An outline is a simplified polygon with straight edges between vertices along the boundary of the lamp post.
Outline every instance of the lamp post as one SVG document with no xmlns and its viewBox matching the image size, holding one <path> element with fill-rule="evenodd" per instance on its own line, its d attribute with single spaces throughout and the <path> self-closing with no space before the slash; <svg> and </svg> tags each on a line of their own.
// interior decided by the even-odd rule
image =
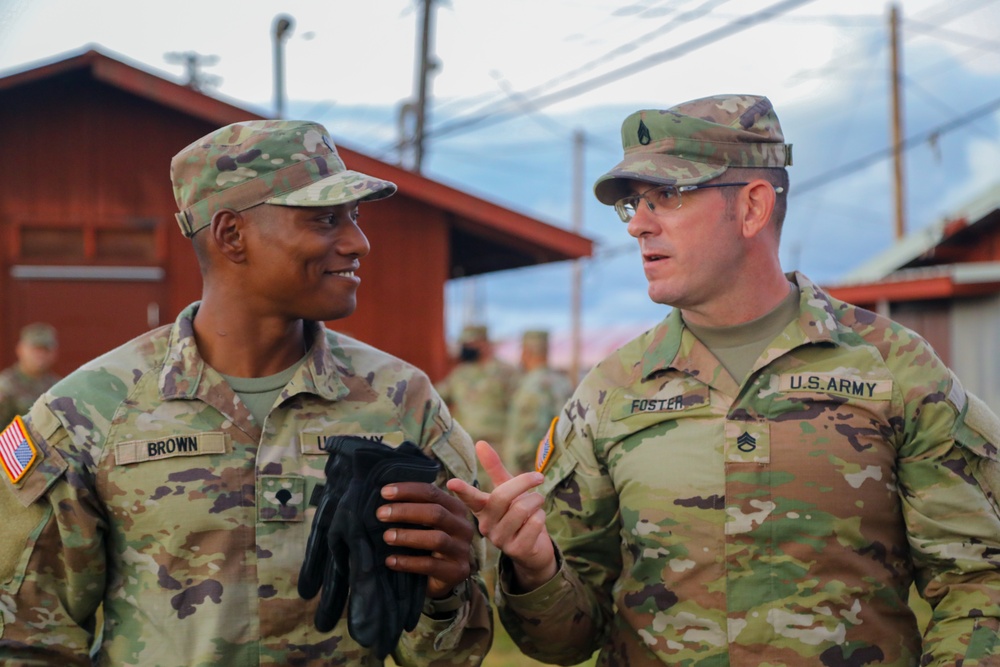
<svg viewBox="0 0 1000 667">
<path fill-rule="evenodd" d="M 273 25 L 274 73 L 274 96 L 275 116 L 280 119 L 284 116 L 284 99 L 285 95 L 284 84 L 284 61 L 283 57 L 284 43 L 294 25 L 292 17 L 288 15 L 283 14 L 276 16 Z"/>
</svg>

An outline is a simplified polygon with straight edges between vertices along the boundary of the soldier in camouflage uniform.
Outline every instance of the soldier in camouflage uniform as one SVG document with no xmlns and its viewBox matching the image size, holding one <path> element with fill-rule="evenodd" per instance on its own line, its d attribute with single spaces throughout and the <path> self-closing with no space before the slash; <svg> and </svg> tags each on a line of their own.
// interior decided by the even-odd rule
<svg viewBox="0 0 1000 667">
<path fill-rule="evenodd" d="M 515 367 L 495 357 L 487 328 L 482 325 L 467 325 L 461 332 L 459 342 L 461 347 L 458 363 L 448 376 L 434 386 L 449 407 L 454 417 L 475 440 L 482 439 L 498 445 L 503 444 L 508 410 L 511 397 L 517 386 L 519 375 Z"/>
<path fill-rule="evenodd" d="M 0 484 L 0 509 L 5 517 L 0 553 L 0 664 L 17 666 L 92 664 L 87 652 L 100 630 L 93 664 L 173 667 L 275 665 L 377 664 L 382 662 L 348 636 L 346 617 L 329 633 L 318 632 L 312 623 L 318 599 L 300 600 L 296 587 L 328 454 L 320 447 L 330 435 L 356 435 L 394 445 L 411 440 L 442 465 L 437 484 L 401 483 L 383 489 L 393 521 L 420 527 L 388 530 L 387 544 L 434 551 L 433 556 L 389 556 L 387 567 L 428 575 L 427 600 L 417 627 L 402 637 L 392 657 L 400 665 L 479 664 L 492 639 L 491 613 L 475 555 L 482 552 L 466 507 L 442 487 L 449 477 L 474 482 L 476 463 L 468 435 L 454 421 L 422 372 L 394 357 L 324 327 L 322 321 L 348 316 L 355 308 L 359 260 L 370 248 L 357 222 L 358 203 L 391 196 L 396 185 L 347 169 L 322 125 L 298 121 L 250 121 L 219 129 L 180 151 L 170 164 L 181 228 L 192 241 L 205 279 L 202 300 L 184 309 L 173 324 L 152 331 L 85 365 L 55 386 L 3 434 L 24 437 Z M 104 628 L 94 628 L 95 612 L 103 604 Z"/>
<path fill-rule="evenodd" d="M 534 469 L 536 446 L 542 439 L 572 393 L 572 385 L 566 375 L 548 365 L 548 332 L 541 330 L 529 330 L 522 335 L 521 365 L 522 377 L 511 399 L 503 448 L 505 465 L 510 472 L 521 473 Z"/>
<path fill-rule="evenodd" d="M 58 381 L 59 376 L 49 371 L 56 359 L 58 347 L 56 331 L 51 325 L 43 323 L 33 323 L 22 328 L 15 352 L 17 360 L 15 364 L 0 372 L 0 428 L 10 422 L 15 416 L 25 414 L 37 398 Z"/>
<path fill-rule="evenodd" d="M 624 160 L 595 183 L 598 200 L 615 206 L 640 248 L 651 299 L 674 307 L 664 321 L 602 361 L 583 380 L 536 459 L 538 471 L 511 478 L 488 446 L 476 445 L 481 461 L 498 486 L 492 495 L 449 481 L 478 516 L 480 528 L 501 550 L 498 601 L 502 621 L 524 652 L 545 661 L 572 665 L 599 650 L 599 665 L 770 666 L 1000 666 L 1000 420 L 964 388 L 921 337 L 886 318 L 834 299 L 800 273 L 782 274 L 777 255 L 791 156 L 769 100 L 759 96 L 729 95 L 694 100 L 663 111 L 634 112 L 623 124 Z M 911 583 L 934 610 L 927 628 L 919 627 L 907 602 Z"/>
</svg>

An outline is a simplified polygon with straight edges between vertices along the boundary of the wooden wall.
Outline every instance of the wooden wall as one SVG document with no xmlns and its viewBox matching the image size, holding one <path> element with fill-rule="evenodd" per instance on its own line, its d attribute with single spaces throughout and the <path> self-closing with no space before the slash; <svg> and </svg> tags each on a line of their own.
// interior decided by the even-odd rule
<svg viewBox="0 0 1000 667">
<path fill-rule="evenodd" d="M 0 181 L 0 368 L 10 364 L 20 327 L 38 319 L 53 324 L 59 331 L 61 348 L 56 370 L 62 374 L 160 323 L 170 323 L 181 309 L 200 295 L 201 279 L 189 241 L 182 236 L 174 220 L 175 205 L 169 181 L 169 161 L 177 151 L 217 126 L 93 80 L 85 70 L 78 70 L 0 91 L 0 141 L 4 147 L 5 176 Z M 444 285 L 448 268 L 448 222 L 443 211 L 402 196 L 363 206 L 363 226 L 373 250 L 362 263 L 358 313 L 331 325 L 422 367 L 437 380 L 448 368 L 444 329 Z"/>
</svg>

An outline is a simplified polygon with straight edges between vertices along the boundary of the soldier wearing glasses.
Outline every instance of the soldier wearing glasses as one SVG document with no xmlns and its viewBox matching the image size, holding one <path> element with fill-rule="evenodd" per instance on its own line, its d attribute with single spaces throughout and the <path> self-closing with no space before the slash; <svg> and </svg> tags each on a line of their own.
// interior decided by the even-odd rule
<svg viewBox="0 0 1000 667">
<path fill-rule="evenodd" d="M 538 471 L 511 478 L 485 442 L 476 449 L 496 488 L 490 495 L 457 481 L 448 483 L 477 515 L 481 530 L 502 552 L 497 597 L 502 622 L 524 651 L 544 661 L 573 664 L 600 650 L 598 665 L 1000 665 L 1000 420 L 970 394 L 921 337 L 884 317 L 834 299 L 800 273 L 782 273 L 777 255 L 792 156 L 769 100 L 759 96 L 727 95 L 690 101 L 664 111 L 640 111 L 626 118 L 622 130 L 625 159 L 596 182 L 597 199 L 614 207 L 639 245 L 651 300 L 674 307 L 663 322 L 602 361 L 584 380 L 535 458 Z M 926 628 L 919 626 L 907 603 L 912 583 L 935 611 Z"/>
</svg>

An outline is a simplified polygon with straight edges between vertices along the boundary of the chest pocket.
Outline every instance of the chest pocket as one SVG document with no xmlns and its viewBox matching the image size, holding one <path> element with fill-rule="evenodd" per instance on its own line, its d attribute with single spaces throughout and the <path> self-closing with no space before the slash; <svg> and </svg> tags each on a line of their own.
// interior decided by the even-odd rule
<svg viewBox="0 0 1000 667">
<path fill-rule="evenodd" d="M 655 440 L 664 456 L 669 459 L 671 452 L 679 456 L 698 440 L 704 440 L 702 431 L 695 425 L 701 421 L 697 418 L 711 413 L 710 390 L 706 385 L 686 377 L 673 379 L 648 393 L 632 392 L 626 389 L 610 397 L 605 428 L 600 442 L 596 443 L 595 454 L 600 464 L 609 469 L 615 468 L 625 454 L 646 441 Z"/>
<path fill-rule="evenodd" d="M 299 431 L 298 448 L 301 455 L 303 475 L 263 475 L 258 486 L 258 498 L 259 516 L 262 521 L 277 521 L 292 522 L 303 521 L 306 508 L 317 504 L 325 481 L 325 470 L 328 454 L 324 447 L 327 438 L 337 436 L 353 436 L 394 447 L 399 445 L 406 439 L 401 431 L 371 432 L 348 428 L 349 424 L 328 423 L 319 426 L 305 427 Z"/>
</svg>

